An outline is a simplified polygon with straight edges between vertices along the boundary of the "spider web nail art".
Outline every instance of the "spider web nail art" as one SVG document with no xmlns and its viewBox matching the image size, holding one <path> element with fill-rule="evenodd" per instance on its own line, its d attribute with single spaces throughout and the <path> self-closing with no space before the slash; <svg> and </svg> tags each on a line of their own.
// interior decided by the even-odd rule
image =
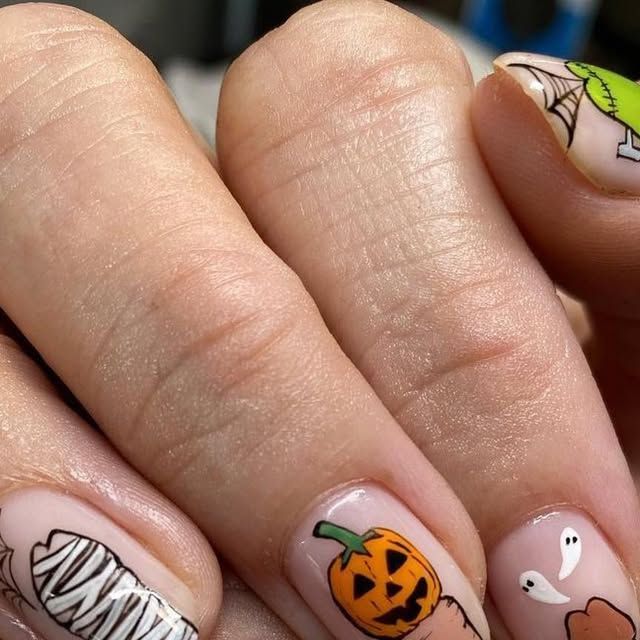
<svg viewBox="0 0 640 640">
<path fill-rule="evenodd" d="M 559 118 L 567 129 L 568 141 L 567 147 L 571 147 L 575 134 L 580 104 L 582 98 L 585 92 L 585 84 L 583 80 L 572 77 L 567 77 L 549 72 L 538 67 L 522 63 L 513 63 L 508 66 L 525 69 L 533 75 L 536 81 L 540 83 L 545 101 L 545 109 Z"/>
<path fill-rule="evenodd" d="M 24 596 L 17 585 L 13 573 L 12 566 L 14 553 L 14 549 L 10 548 L 5 542 L 0 533 L 0 594 L 18 612 L 24 613 L 25 608 L 34 609 L 33 605 Z"/>
</svg>

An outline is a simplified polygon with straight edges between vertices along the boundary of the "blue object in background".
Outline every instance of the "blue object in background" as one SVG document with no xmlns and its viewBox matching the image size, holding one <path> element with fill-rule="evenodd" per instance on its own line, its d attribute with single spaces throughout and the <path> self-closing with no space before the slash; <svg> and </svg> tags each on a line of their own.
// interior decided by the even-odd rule
<svg viewBox="0 0 640 640">
<path fill-rule="evenodd" d="M 591 30 L 599 0 L 486 0 L 467 0 L 463 16 L 465 24 L 475 35 L 503 51 L 518 50 L 537 52 L 564 58 L 578 57 L 583 51 Z"/>
</svg>

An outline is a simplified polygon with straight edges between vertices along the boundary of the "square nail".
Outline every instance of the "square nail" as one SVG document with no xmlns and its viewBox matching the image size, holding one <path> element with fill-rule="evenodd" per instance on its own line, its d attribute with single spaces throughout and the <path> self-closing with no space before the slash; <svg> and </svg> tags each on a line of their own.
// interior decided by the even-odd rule
<svg viewBox="0 0 640 640">
<path fill-rule="evenodd" d="M 33 629 L 44 640 L 67 640 L 73 636 L 85 640 L 197 640 L 197 629 L 183 613 L 194 609 L 193 598 L 189 589 L 127 532 L 99 511 L 81 500 L 47 489 L 34 489 L 16 491 L 0 498 L 0 592 L 18 619 Z"/>
<path fill-rule="evenodd" d="M 635 640 L 638 627 L 639 613 L 635 590 L 620 560 L 594 522 L 582 512 L 559 508 L 535 517 L 503 539 L 489 556 L 489 590 L 493 601 L 514 640 Z"/>
<path fill-rule="evenodd" d="M 367 483 L 344 488 L 328 496 L 308 512 L 290 540 L 286 564 L 288 578 L 310 607 L 338 640 L 355 640 L 368 637 L 419 640 L 489 640 L 489 631 L 481 606 L 471 586 L 448 552 L 402 502 L 378 485 Z"/>
</svg>

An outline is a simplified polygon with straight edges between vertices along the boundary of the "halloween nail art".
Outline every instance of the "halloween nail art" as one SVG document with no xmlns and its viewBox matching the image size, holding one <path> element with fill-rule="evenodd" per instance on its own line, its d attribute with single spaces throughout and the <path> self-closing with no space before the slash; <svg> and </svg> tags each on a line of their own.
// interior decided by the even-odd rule
<svg viewBox="0 0 640 640">
<path fill-rule="evenodd" d="M 636 640 L 639 612 L 634 588 L 619 560 L 600 531 L 584 514 L 568 510 L 562 510 L 539 516 L 504 539 L 491 554 L 489 560 L 489 589 L 493 600 L 515 640 Z"/>
<path fill-rule="evenodd" d="M 496 67 L 505 71 L 515 78 L 540 108 L 568 155 L 580 170 L 601 187 L 619 192 L 640 193 L 640 85 L 614 72 L 582 62 L 560 60 L 544 56 L 520 53 L 509 53 L 495 60 Z M 528 140 L 518 152 L 526 152 L 525 144 L 535 144 L 535 140 Z"/>
<path fill-rule="evenodd" d="M 287 573 L 298 590 L 338 640 L 362 638 L 422 640 L 427 637 L 433 640 L 488 640 L 488 629 L 480 604 L 460 570 L 446 551 L 407 508 L 377 485 L 367 484 L 348 488 L 331 497 L 310 513 L 293 536 L 287 561 Z"/>
<path fill-rule="evenodd" d="M 197 631 L 194 625 L 163 596 L 146 582 L 150 577 L 159 587 L 175 583 L 166 590 L 184 598 L 187 590 L 154 558 L 127 534 L 101 514 L 82 502 L 45 490 L 28 490 L 6 497 L 0 505 L 0 594 L 19 616 L 45 639 L 76 637 L 85 640 L 197 640 Z M 65 519 L 73 526 L 64 529 L 51 527 L 52 522 L 61 523 Z M 116 549 L 120 549 L 128 556 L 126 560 L 118 555 Z M 34 513 L 30 510 L 37 505 L 40 510 Z"/>
</svg>

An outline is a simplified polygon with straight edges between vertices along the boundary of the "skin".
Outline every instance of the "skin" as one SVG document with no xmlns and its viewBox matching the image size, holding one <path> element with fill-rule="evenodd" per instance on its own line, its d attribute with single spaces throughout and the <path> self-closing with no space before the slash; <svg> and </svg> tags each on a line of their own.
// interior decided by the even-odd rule
<svg viewBox="0 0 640 640">
<path fill-rule="evenodd" d="M 585 346 L 585 351 L 622 443 L 635 478 L 640 477 L 640 441 L 635 427 L 640 416 L 640 405 L 637 401 L 637 385 L 640 374 L 640 306 L 635 295 L 640 277 L 636 252 L 640 231 L 636 219 L 639 206 L 638 198 L 612 195 L 595 187 L 567 161 L 540 115 L 509 78 L 501 73 L 481 82 L 474 97 L 471 113 L 478 142 L 486 162 L 500 189 L 502 196 L 538 258 L 544 265 L 551 278 L 583 303 L 581 307 L 571 302 L 570 314 Z M 516 164 L 509 161 L 508 143 L 524 136 L 536 136 L 536 154 L 522 154 Z M 491 135 L 491 130 L 502 130 L 502 136 Z M 554 233 L 547 232 L 553 222 Z M 511 115 L 516 112 L 521 115 L 516 119 Z"/>
<path fill-rule="evenodd" d="M 99 504 L 165 559 L 171 556 L 174 538 L 167 538 L 168 523 L 177 520 L 183 533 L 175 568 L 202 602 L 220 602 L 218 569 L 201 535 L 150 484 L 183 510 L 258 594 L 301 637 L 328 637 L 282 575 L 281 552 L 296 518 L 323 491 L 357 478 L 377 479 L 398 494 L 446 545 L 481 596 L 484 589 L 484 557 L 479 537 L 487 549 L 532 511 L 558 502 L 578 505 L 597 519 L 635 580 L 640 573 L 639 515 L 635 487 L 599 392 L 548 275 L 598 307 L 593 353 L 603 388 L 621 372 L 614 355 L 637 343 L 634 248 L 636 203 L 596 192 L 551 148 L 544 124 L 524 105 L 519 119 L 506 107 L 518 92 L 498 77 L 475 92 L 459 49 L 436 29 L 381 1 L 328 1 L 304 10 L 241 56 L 227 73 L 219 106 L 218 173 L 181 118 L 151 64 L 106 25 L 75 10 L 39 4 L 0 10 L 0 306 L 91 415 L 122 459 L 49 389 L 39 396 L 44 377 L 24 355 L 6 360 L 9 383 L 2 390 L 8 440 L 1 492 L 36 482 L 52 482 Z M 294 637 L 232 578 L 215 640 Z M 86 474 L 73 474 L 43 445 L 62 414 L 60 461 L 72 445 Z M 543 139 L 543 151 L 507 163 L 507 150 L 523 136 Z M 617 421 L 638 417 L 635 402 L 607 395 Z M 105 502 L 105 483 L 115 477 L 131 500 Z M 214 608 L 200 610 L 205 634 L 213 627 L 216 612 Z M 138 514 L 149 501 L 160 506 L 150 522 Z M 23 401 L 32 393 L 42 399 L 35 411 Z M 585 465 L 591 469 L 590 483 L 576 481 Z M 295 461 L 294 474 L 282 461 Z"/>
</svg>

